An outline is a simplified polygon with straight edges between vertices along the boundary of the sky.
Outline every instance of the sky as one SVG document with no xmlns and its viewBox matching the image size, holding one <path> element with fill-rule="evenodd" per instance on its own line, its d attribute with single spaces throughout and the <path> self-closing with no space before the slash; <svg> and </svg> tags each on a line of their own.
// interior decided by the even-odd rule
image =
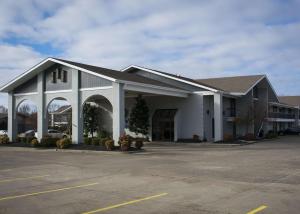
<svg viewBox="0 0 300 214">
<path fill-rule="evenodd" d="M 45 1 L 37 0 L 0 0 L 0 85 L 4 84 L 27 70 L 45 58 L 52 56 L 119 70 L 132 64 L 143 66 L 193 78 L 203 78 L 224 76 L 266 74 L 279 95 L 300 95 L 300 0 L 253 0 L 249 1 L 233 0 L 142 0 L 49 0 Z M 7 98 L 6 94 L 0 94 L 0 104 L 7 105 Z"/>
</svg>

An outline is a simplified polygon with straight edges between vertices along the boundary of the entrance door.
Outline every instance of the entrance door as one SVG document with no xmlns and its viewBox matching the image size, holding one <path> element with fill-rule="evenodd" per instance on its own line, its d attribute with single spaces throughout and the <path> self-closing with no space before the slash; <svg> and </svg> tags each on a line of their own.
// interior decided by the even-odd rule
<svg viewBox="0 0 300 214">
<path fill-rule="evenodd" d="M 177 111 L 177 109 L 158 109 L 160 110 L 156 110 L 153 116 L 152 121 L 152 140 L 155 141 L 174 141 L 174 118 Z"/>
</svg>

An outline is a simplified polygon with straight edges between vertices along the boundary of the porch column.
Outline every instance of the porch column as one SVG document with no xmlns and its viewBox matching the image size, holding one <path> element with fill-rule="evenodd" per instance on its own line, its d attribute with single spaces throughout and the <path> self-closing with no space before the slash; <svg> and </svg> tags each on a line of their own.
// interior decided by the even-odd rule
<svg viewBox="0 0 300 214">
<path fill-rule="evenodd" d="M 47 115 L 47 111 L 45 103 L 44 86 L 44 76 L 43 72 L 42 72 L 38 74 L 38 83 L 37 87 L 38 93 L 37 98 L 38 96 L 37 103 L 37 107 L 38 111 L 37 118 L 37 124 L 38 140 L 39 140 L 48 133 L 48 126 Z"/>
<path fill-rule="evenodd" d="M 72 140 L 73 144 L 78 144 L 83 142 L 83 122 L 81 113 L 81 109 L 79 87 L 80 75 L 80 71 L 76 70 L 72 70 L 72 90 L 73 98 L 71 102 L 72 110 Z"/>
<path fill-rule="evenodd" d="M 223 140 L 223 98 L 222 94 L 216 93 L 214 95 L 214 123 L 215 135 L 214 142 Z"/>
<path fill-rule="evenodd" d="M 118 145 L 118 142 L 120 135 L 124 133 L 125 125 L 125 101 L 124 84 L 118 83 L 113 83 L 113 138 L 115 142 L 115 145 Z"/>
<path fill-rule="evenodd" d="M 10 92 L 8 95 L 8 136 L 10 140 L 10 141 L 15 142 L 17 135 L 17 118 L 16 111 L 15 100 L 13 92 Z"/>
</svg>

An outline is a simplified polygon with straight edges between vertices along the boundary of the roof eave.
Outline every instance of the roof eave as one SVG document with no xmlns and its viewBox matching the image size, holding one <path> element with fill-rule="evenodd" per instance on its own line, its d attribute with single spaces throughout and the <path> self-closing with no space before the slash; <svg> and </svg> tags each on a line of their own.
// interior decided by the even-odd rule
<svg viewBox="0 0 300 214">
<path fill-rule="evenodd" d="M 220 92 L 221 91 L 207 86 L 205 86 L 199 83 L 199 84 L 194 83 L 189 81 L 178 78 L 165 74 L 160 73 L 150 69 L 145 68 L 135 65 L 131 65 L 121 70 L 122 72 L 129 70 L 133 68 L 143 70 L 148 72 L 153 73 L 160 76 L 166 77 L 170 79 L 176 80 L 180 82 L 183 82 L 187 84 L 192 85 L 197 87 L 206 89 L 210 91 L 216 92 Z"/>
</svg>

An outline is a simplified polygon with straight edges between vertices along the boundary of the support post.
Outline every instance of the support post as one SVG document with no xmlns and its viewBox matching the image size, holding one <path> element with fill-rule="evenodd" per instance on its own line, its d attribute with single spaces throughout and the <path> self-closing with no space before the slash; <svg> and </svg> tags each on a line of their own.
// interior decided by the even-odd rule
<svg viewBox="0 0 300 214">
<path fill-rule="evenodd" d="M 82 111 L 81 106 L 79 89 L 80 73 L 80 71 L 76 70 L 72 70 L 72 87 L 73 99 L 71 100 L 72 112 L 72 140 L 73 144 L 78 144 L 83 142 L 83 120 L 81 112 Z"/>
<path fill-rule="evenodd" d="M 113 83 L 113 138 L 115 142 L 115 146 L 116 144 L 117 146 L 120 135 L 124 132 L 125 126 L 125 99 L 124 88 L 124 84 L 118 83 Z"/>
<path fill-rule="evenodd" d="M 10 141 L 15 142 L 17 135 L 17 118 L 16 111 L 15 100 L 13 92 L 10 92 L 8 95 L 8 136 L 10 140 Z"/>
<path fill-rule="evenodd" d="M 214 142 L 220 141 L 223 140 L 223 98 L 222 94 L 216 93 L 214 95 L 214 123 L 215 135 Z"/>
<path fill-rule="evenodd" d="M 41 140 L 48 132 L 48 128 L 47 111 L 45 103 L 44 86 L 44 73 L 42 72 L 38 74 L 38 83 L 37 88 L 38 92 L 37 107 L 38 111 L 37 120 L 37 124 L 38 140 Z"/>
</svg>

